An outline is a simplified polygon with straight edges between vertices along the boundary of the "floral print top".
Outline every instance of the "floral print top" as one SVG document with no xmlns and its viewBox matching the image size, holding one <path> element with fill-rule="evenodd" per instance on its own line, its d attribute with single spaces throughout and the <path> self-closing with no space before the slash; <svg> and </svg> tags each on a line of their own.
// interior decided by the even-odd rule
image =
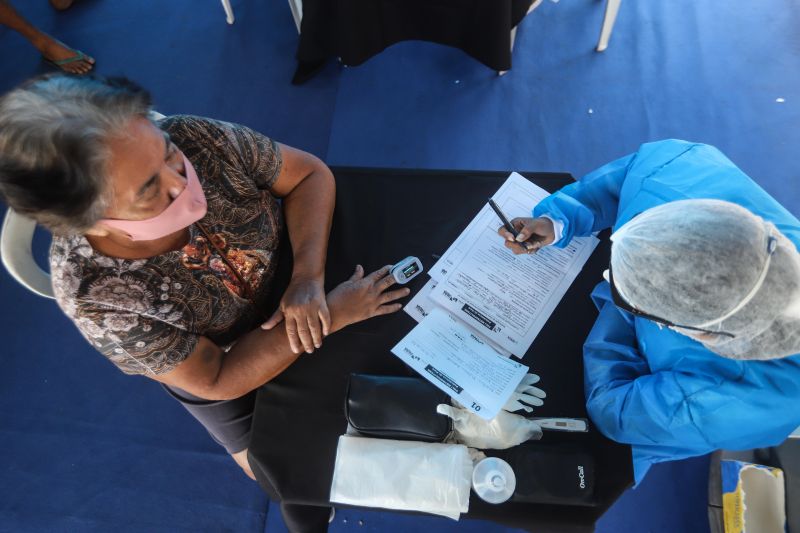
<svg viewBox="0 0 800 533">
<path fill-rule="evenodd" d="M 280 202 L 271 194 L 271 187 L 280 173 L 282 162 L 280 150 L 275 142 L 243 126 L 191 116 L 172 116 L 159 123 L 195 167 L 207 199 L 208 211 L 202 219 L 191 226 L 189 243 L 182 249 L 146 259 L 130 260 L 107 257 L 95 251 L 83 236 L 54 237 L 50 252 L 52 282 L 58 305 L 73 321 L 87 340 L 125 373 L 157 375 L 168 372 L 190 355 L 202 335 L 226 349 L 240 336 L 255 327 L 264 316 L 252 303 L 261 302 L 267 297 L 277 264 L 279 247 L 284 224 Z"/>
</svg>

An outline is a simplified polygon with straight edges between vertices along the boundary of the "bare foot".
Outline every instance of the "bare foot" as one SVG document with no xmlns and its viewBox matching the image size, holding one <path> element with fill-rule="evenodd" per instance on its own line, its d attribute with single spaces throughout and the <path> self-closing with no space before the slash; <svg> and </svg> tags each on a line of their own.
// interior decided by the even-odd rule
<svg viewBox="0 0 800 533">
<path fill-rule="evenodd" d="M 53 62 L 61 61 L 79 56 L 79 52 L 65 45 L 59 41 L 48 36 L 37 47 L 45 58 Z M 87 55 L 82 59 L 65 63 L 57 66 L 68 73 L 81 74 L 86 74 L 93 68 L 95 61 L 92 57 Z"/>
<path fill-rule="evenodd" d="M 68 9 L 72 5 L 74 0 L 49 0 L 52 7 L 58 10 L 62 11 Z"/>
</svg>

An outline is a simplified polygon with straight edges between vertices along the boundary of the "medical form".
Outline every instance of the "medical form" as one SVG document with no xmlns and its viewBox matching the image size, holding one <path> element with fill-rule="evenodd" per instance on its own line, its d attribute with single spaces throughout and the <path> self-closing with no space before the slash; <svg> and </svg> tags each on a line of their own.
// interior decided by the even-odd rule
<svg viewBox="0 0 800 533">
<path fill-rule="evenodd" d="M 470 410 L 487 420 L 495 417 L 527 372 L 528 367 L 501 355 L 467 326 L 442 309 L 436 307 L 411 332 L 392 348 L 392 352 L 421 375 Z"/>
<path fill-rule="evenodd" d="M 427 296 L 430 300 L 446 309 L 455 316 L 477 330 L 494 344 L 518 357 L 522 357 L 540 331 L 599 242 L 594 236 L 573 239 L 566 248 L 545 247 L 535 254 L 514 256 L 504 245 L 503 240 L 496 234 L 501 222 L 487 204 L 478 214 L 430 271 L 430 275 L 437 283 Z M 513 173 L 492 198 L 510 217 L 529 217 L 533 207 L 549 194 L 517 173 Z"/>
</svg>

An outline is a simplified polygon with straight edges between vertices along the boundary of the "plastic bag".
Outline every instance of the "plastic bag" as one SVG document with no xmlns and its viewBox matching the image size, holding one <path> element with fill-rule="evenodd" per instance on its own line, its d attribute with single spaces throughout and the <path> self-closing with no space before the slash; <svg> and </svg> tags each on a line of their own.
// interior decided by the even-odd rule
<svg viewBox="0 0 800 533">
<path fill-rule="evenodd" d="M 460 513 L 466 513 L 468 509 L 473 464 L 466 446 L 455 444 L 429 443 L 366 438 L 343 435 L 339 440 L 330 497 L 330 502 L 361 506 L 425 512 L 445 516 L 458 521 Z"/>
</svg>

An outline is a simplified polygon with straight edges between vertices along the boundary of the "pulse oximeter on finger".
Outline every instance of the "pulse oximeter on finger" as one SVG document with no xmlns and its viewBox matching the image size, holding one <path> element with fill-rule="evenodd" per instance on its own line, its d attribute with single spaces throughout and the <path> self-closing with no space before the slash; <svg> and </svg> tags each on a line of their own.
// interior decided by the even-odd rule
<svg viewBox="0 0 800 533">
<path fill-rule="evenodd" d="M 390 273 L 398 284 L 405 284 L 422 272 L 423 272 L 423 266 L 421 262 L 417 257 L 410 256 L 397 263 L 391 268 Z"/>
</svg>

